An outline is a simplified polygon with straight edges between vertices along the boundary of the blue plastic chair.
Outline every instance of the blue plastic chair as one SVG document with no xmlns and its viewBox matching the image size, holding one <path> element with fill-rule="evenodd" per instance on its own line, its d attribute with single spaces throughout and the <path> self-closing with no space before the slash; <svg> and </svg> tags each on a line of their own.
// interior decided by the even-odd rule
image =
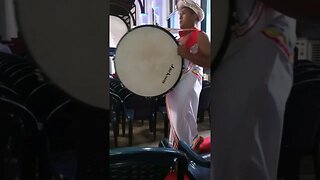
<svg viewBox="0 0 320 180">
<path fill-rule="evenodd" d="M 179 143 L 178 150 L 179 150 L 186 154 L 188 161 L 188 170 L 187 174 L 190 180 L 206 180 L 210 179 L 210 154 L 198 154 L 192 150 L 190 146 L 187 143 L 183 141 L 179 141 Z M 168 139 L 164 138 L 159 144 L 159 147 L 171 148 Z"/>
<path fill-rule="evenodd" d="M 188 164 L 186 155 L 180 151 L 172 149 L 166 148 L 158 148 L 156 147 L 150 148 L 130 147 L 128 148 L 118 148 L 110 150 L 109 163 L 110 174 L 109 179 L 114 180 L 140 180 L 144 179 L 147 180 L 151 179 L 156 180 L 163 180 L 167 176 L 169 172 L 174 171 L 177 173 L 177 180 L 183 180 L 185 175 L 187 171 L 187 166 Z"/>
</svg>

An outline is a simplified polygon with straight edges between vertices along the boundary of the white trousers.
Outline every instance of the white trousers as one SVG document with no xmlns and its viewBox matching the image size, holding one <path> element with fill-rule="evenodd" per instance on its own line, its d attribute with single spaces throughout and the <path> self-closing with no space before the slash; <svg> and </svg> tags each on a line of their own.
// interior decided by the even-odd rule
<svg viewBox="0 0 320 180">
<path fill-rule="evenodd" d="M 179 140 L 183 140 L 191 146 L 194 138 L 198 135 L 197 124 L 197 117 L 200 93 L 202 88 L 202 81 L 191 71 L 187 71 L 189 72 L 183 74 L 179 82 L 172 91 L 166 94 L 166 98 L 168 117 L 170 121 L 171 127 L 169 138 L 169 142 L 173 144 L 174 137 L 174 133 L 176 134 Z"/>
<path fill-rule="evenodd" d="M 213 74 L 212 99 L 211 114 L 212 112 L 213 121 L 211 129 L 212 133 L 211 179 L 216 180 L 276 180 L 278 163 L 282 133 L 285 105 L 292 86 L 292 64 L 277 46 L 274 42 L 266 37 L 261 33 L 254 33 L 256 34 L 246 39 L 239 38 L 234 44 L 241 43 L 241 48 L 229 48 L 228 52 L 217 71 Z"/>
</svg>

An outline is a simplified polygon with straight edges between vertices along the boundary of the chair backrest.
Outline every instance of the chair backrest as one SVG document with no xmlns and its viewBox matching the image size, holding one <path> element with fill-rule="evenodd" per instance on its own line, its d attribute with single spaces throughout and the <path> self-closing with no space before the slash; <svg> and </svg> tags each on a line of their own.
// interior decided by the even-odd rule
<svg viewBox="0 0 320 180">
<path fill-rule="evenodd" d="M 7 78 L 11 73 L 17 71 L 15 70 L 19 70 L 19 69 L 29 65 L 29 63 L 25 62 L 18 62 L 20 63 L 7 64 L 9 65 L 0 68 L 0 77 L 1 81 L 3 81 L 7 79 Z"/>
<path fill-rule="evenodd" d="M 192 179 L 200 180 L 209 179 L 210 175 L 210 153 L 204 154 L 198 154 L 192 150 L 190 146 L 185 142 L 183 141 L 179 141 L 179 150 L 185 153 L 188 158 L 189 163 L 188 168 L 188 176 Z"/>
<path fill-rule="evenodd" d="M 74 140 L 72 132 L 72 125 L 75 120 L 76 122 L 76 110 L 74 110 L 74 103 L 70 100 L 66 100 L 66 101 L 62 103 L 52 110 L 47 117 L 46 122 L 44 125 L 44 129 L 47 137 L 48 138 L 50 143 L 48 145 L 49 151 L 53 152 L 57 151 L 59 152 L 71 149 L 73 148 L 73 144 Z"/>
<path fill-rule="evenodd" d="M 202 81 L 202 87 L 211 86 L 211 82 L 206 80 Z"/>
<path fill-rule="evenodd" d="M 110 97 L 110 110 L 113 111 L 119 111 L 121 109 L 122 101 L 120 97 L 121 96 L 119 96 L 115 93 L 110 91 L 109 93 Z"/>
<path fill-rule="evenodd" d="M 38 122 L 36 118 L 32 112 L 28 110 L 25 106 L 17 102 L 13 101 L 12 100 L 0 97 L 0 100 L 1 114 L 5 113 L 11 117 L 15 117 L 20 120 L 19 124 L 21 124 L 23 128 L 27 129 L 30 134 L 34 135 L 38 130 Z"/>
<path fill-rule="evenodd" d="M 295 75 L 294 78 L 294 83 L 296 83 L 307 80 L 320 78 L 320 68 L 316 69 L 308 70 L 306 70 L 300 73 Z"/>
<path fill-rule="evenodd" d="M 211 87 L 212 86 L 208 85 L 204 87 L 203 87 L 200 94 L 199 103 L 199 107 L 197 107 L 201 110 L 208 110 L 210 106 L 211 101 L 211 97 L 210 90 L 211 92 Z"/>
<path fill-rule="evenodd" d="M 31 92 L 38 87 L 43 84 L 47 82 L 43 76 L 41 74 L 37 73 L 32 73 L 34 74 L 25 75 L 27 76 L 22 77 L 15 82 L 14 81 L 13 88 L 15 90 L 19 93 L 24 97 L 28 97 Z"/>
<path fill-rule="evenodd" d="M 32 91 L 28 97 L 26 101 L 26 104 L 29 109 L 37 116 L 38 120 L 44 122 L 52 110 L 60 105 L 70 99 L 70 97 L 63 92 L 54 85 L 52 84 L 45 84 L 41 86 L 40 86 Z"/>
<path fill-rule="evenodd" d="M 310 64 L 302 64 L 298 66 L 295 66 L 294 69 L 294 75 L 297 75 L 306 71 L 318 69 L 320 69 L 320 66 L 316 64 L 312 64 L 314 63 Z"/>
<path fill-rule="evenodd" d="M 128 95 L 124 100 L 124 106 L 125 110 L 127 110 L 129 109 L 134 111 L 134 115 L 133 119 L 146 119 L 150 118 L 151 115 L 155 113 L 156 103 L 155 98 L 149 98 L 137 95 L 132 93 L 133 94 Z"/>
<path fill-rule="evenodd" d="M 19 175 L 21 179 L 36 179 L 36 163 L 37 144 L 37 140 L 39 133 L 38 128 L 38 123 L 35 117 L 27 108 L 20 104 L 11 100 L 3 98 L 0 98 L 0 120 L 1 118 L 0 125 L 1 142 L 0 159 L 3 164 L 5 159 L 10 160 L 15 157 L 18 158 L 19 169 L 17 173 L 15 169 L 7 169 L 5 173 L 13 172 L 17 175 Z M 4 151 L 4 150 L 3 148 L 8 149 Z M 5 179 L 2 176 L 1 179 Z M 5 153 L 3 152 L 10 151 Z"/>
<path fill-rule="evenodd" d="M 123 86 L 120 81 L 121 80 L 116 79 L 112 77 L 109 77 L 110 88 L 113 89 L 117 89 L 122 86 L 123 88 Z"/>
<path fill-rule="evenodd" d="M 294 85 L 289 96 L 286 106 L 285 117 L 283 128 L 283 136 L 282 145 L 289 148 L 303 148 L 301 149 L 309 148 L 313 148 L 316 144 L 319 139 L 320 121 L 320 79 L 316 79 L 314 80 L 309 80 L 300 82 Z"/>
<path fill-rule="evenodd" d="M 19 56 L 11 54 L 7 54 L 3 53 L 0 52 L 1 53 L 0 56 L 0 69 L 3 65 L 8 64 L 12 64 L 21 62 L 25 62 L 27 60 Z"/>
<path fill-rule="evenodd" d="M 156 103 L 157 107 L 166 107 L 166 97 L 167 96 L 164 95 L 156 97 Z"/>
<path fill-rule="evenodd" d="M 156 179 L 163 180 L 171 170 L 176 170 L 178 177 L 177 179 L 182 180 L 184 179 L 184 174 L 186 174 L 188 165 L 187 158 L 183 153 L 177 150 L 166 148 L 149 148 L 132 147 L 128 148 L 123 148 L 111 149 L 109 154 L 110 180 L 129 180 L 133 179 L 137 180 L 148 179 Z"/>
<path fill-rule="evenodd" d="M 27 66 L 22 67 L 11 73 L 8 77 L 9 78 L 14 78 L 19 79 L 19 77 L 23 77 L 25 75 L 31 74 L 35 72 L 37 72 L 40 70 L 31 65 L 27 65 Z"/>
<path fill-rule="evenodd" d="M 293 72 L 294 76 L 298 76 L 303 73 L 307 71 L 315 70 L 320 69 L 320 65 L 314 63 L 314 62 L 306 60 L 307 61 L 303 61 L 298 63 L 294 65 Z"/>
<path fill-rule="evenodd" d="M 17 70 L 26 66 L 28 66 L 31 64 L 27 62 L 18 62 L 20 63 L 11 64 L 13 65 L 9 66 L 5 69 L 4 68 L 2 73 L 6 74 L 10 73 L 9 74 Z"/>
<path fill-rule="evenodd" d="M 297 66 L 303 64 L 313 64 L 315 63 L 311 60 L 307 59 L 301 59 L 299 60 L 294 62 L 294 66 Z"/>
<path fill-rule="evenodd" d="M 129 95 L 133 93 L 131 92 L 125 87 L 124 86 L 120 81 L 121 80 L 116 79 L 112 77 L 109 77 L 110 87 L 110 92 L 114 93 L 121 98 L 122 101 Z"/>
<path fill-rule="evenodd" d="M 18 93 L 13 90 L 12 89 L 8 87 L 3 84 L 0 84 L 0 97 L 8 99 L 15 101 L 20 101 Z"/>
</svg>

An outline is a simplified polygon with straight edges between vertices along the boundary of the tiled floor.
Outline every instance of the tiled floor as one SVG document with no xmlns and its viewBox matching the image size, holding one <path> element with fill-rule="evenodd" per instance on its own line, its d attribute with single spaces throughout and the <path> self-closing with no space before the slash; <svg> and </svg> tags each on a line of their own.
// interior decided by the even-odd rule
<svg viewBox="0 0 320 180">
<path fill-rule="evenodd" d="M 157 120 L 157 124 L 156 128 L 157 130 L 156 134 L 157 136 L 155 141 L 153 141 L 153 133 L 149 131 L 149 129 L 148 120 L 144 120 L 144 124 L 142 125 L 141 121 L 136 121 L 133 126 L 133 146 L 146 147 L 158 146 L 159 142 L 164 138 L 164 121 L 162 117 L 158 113 Z M 205 117 L 203 122 L 199 122 L 198 125 L 199 134 L 204 137 L 206 137 L 210 135 L 210 124 L 209 119 L 207 113 L 205 113 Z M 119 130 L 120 135 L 118 138 L 118 147 L 124 147 L 128 146 L 128 127 L 126 127 L 126 133 L 124 137 L 123 138 L 122 133 L 121 126 Z M 109 135 L 109 142 L 110 148 L 114 148 L 114 140 L 113 133 L 114 132 L 110 131 Z"/>
</svg>

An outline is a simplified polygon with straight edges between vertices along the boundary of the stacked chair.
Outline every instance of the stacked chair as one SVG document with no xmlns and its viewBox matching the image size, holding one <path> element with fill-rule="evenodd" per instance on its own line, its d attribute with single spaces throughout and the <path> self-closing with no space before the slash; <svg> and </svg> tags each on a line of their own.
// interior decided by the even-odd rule
<svg viewBox="0 0 320 180">
<path fill-rule="evenodd" d="M 198 114 L 199 122 L 203 122 L 204 118 L 204 113 L 207 112 L 208 112 L 209 118 L 210 123 L 211 121 L 210 107 L 211 103 L 211 92 L 210 94 L 211 88 L 211 82 L 207 81 L 203 81 L 202 84 L 202 89 L 200 95 L 199 101 Z"/>
<path fill-rule="evenodd" d="M 0 113 L 1 127 L 1 162 L 0 179 L 13 179 L 17 178 L 26 179 L 36 179 L 37 166 L 36 161 L 38 155 L 37 152 L 38 139 L 40 131 L 39 130 L 39 122 L 35 116 L 25 105 L 25 93 L 21 93 L 15 88 L 14 83 L 15 83 L 28 74 L 21 74 L 15 81 L 11 77 L 12 74 L 28 65 L 27 60 L 18 56 L 8 54 L 0 53 L 0 103 L 1 109 Z"/>
<path fill-rule="evenodd" d="M 320 77 L 320 65 L 313 62 L 309 60 L 299 60 L 295 62 L 294 67 L 294 83 L 297 83 L 304 80 L 312 79 L 316 79 Z"/>
<path fill-rule="evenodd" d="M 302 158 L 306 155 L 312 156 L 314 170 L 314 174 L 317 180 L 320 180 L 320 166 L 319 162 L 320 150 L 319 148 L 320 142 L 320 70 L 319 65 L 314 64 L 312 61 L 304 60 L 298 60 L 294 67 L 294 83 L 286 105 L 285 118 L 283 126 L 283 133 L 279 165 L 278 176 L 290 180 L 299 180 Z"/>
<path fill-rule="evenodd" d="M 0 175 L 0 179 L 6 180 L 13 179 L 29 180 L 64 179 L 74 179 L 77 171 L 77 150 L 75 143 L 75 131 L 74 122 L 78 118 L 80 103 L 74 100 L 50 82 L 50 81 L 32 62 L 30 57 L 23 57 L 16 55 L 0 53 L 0 98 L 1 146 L 0 152 L 1 156 Z M 86 107 L 81 109 L 86 112 Z"/>
<path fill-rule="evenodd" d="M 144 97 L 131 93 L 128 89 L 123 86 L 119 80 L 111 76 L 109 77 L 110 85 L 110 92 L 109 92 L 111 99 L 111 118 L 112 128 L 114 132 L 115 138 L 115 142 L 119 131 L 118 126 L 121 121 L 122 129 L 122 135 L 125 136 L 126 123 L 128 123 L 128 127 L 129 145 L 132 146 L 133 136 L 133 121 L 141 120 L 142 125 L 145 119 L 149 120 L 149 129 L 153 134 L 153 139 L 156 140 L 156 114 L 155 110 L 156 106 L 156 99 L 149 97 Z"/>
</svg>

